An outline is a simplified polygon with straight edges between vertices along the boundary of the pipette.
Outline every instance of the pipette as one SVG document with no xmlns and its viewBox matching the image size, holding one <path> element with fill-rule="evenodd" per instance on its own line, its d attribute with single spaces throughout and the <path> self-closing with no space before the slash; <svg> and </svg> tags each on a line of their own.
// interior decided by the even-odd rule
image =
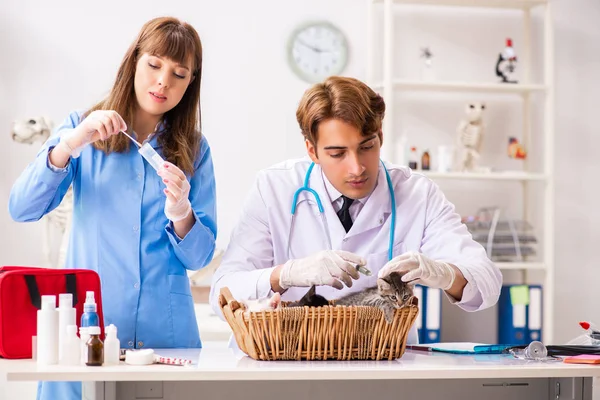
<svg viewBox="0 0 600 400">
<path fill-rule="evenodd" d="M 127 133 L 124 131 L 119 131 L 125 135 L 139 147 L 137 148 L 141 148 L 143 146 L 140 143 Z"/>
<path fill-rule="evenodd" d="M 164 163 L 163 159 L 154 149 L 148 142 L 141 144 L 126 132 L 122 131 L 120 132 L 124 134 L 135 143 L 138 147 L 138 151 L 147 162 L 158 172 L 161 167 Z"/>
</svg>

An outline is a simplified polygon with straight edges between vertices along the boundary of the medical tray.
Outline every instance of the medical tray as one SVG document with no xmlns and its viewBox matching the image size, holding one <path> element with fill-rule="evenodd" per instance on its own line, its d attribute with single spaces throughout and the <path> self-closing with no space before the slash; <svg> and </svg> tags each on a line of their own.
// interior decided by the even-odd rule
<svg viewBox="0 0 600 400">
<path fill-rule="evenodd" d="M 279 309 L 250 312 L 246 312 L 242 304 L 234 299 L 229 289 L 225 287 L 221 289 L 219 300 L 220 307 L 225 318 L 232 330 L 239 348 L 253 359 L 260 360 L 392 360 L 403 356 L 409 332 L 419 312 L 418 299 L 414 296 L 409 306 L 396 310 L 392 324 L 386 321 L 380 309 L 368 306 L 334 306 L 334 301 L 330 301 L 330 305 L 322 307 L 287 307 L 284 301 Z"/>
</svg>

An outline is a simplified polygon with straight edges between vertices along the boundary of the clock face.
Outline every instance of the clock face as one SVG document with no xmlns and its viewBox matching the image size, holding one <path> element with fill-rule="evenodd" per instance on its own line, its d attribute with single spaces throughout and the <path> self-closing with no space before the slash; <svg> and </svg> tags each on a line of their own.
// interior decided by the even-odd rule
<svg viewBox="0 0 600 400">
<path fill-rule="evenodd" d="M 340 74 L 345 68 L 347 61 L 348 50 L 346 38 L 341 31 L 331 24 L 324 22 L 317 22 L 305 25 L 294 31 L 290 38 L 288 45 L 288 60 L 293 71 L 302 79 L 307 82 L 312 83 L 322 82 L 327 77 Z"/>
</svg>

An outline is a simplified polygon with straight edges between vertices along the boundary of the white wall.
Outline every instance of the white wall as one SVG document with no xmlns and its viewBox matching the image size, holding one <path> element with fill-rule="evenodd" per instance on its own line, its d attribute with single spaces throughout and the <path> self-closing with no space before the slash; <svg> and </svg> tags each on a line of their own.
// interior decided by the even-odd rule
<svg viewBox="0 0 600 400">
<path fill-rule="evenodd" d="M 0 19 L 0 124 L 7 133 L 13 119 L 45 114 L 60 122 L 72 108 L 86 107 L 103 96 L 110 86 L 123 53 L 144 22 L 155 15 L 173 15 L 190 21 L 199 31 L 205 49 L 202 93 L 203 129 L 212 146 L 217 178 L 219 230 L 218 246 L 225 246 L 245 195 L 257 170 L 282 159 L 304 155 L 303 144 L 295 119 L 296 104 L 307 85 L 295 77 L 286 65 L 285 46 L 289 33 L 306 19 L 325 18 L 339 26 L 347 35 L 351 47 L 350 62 L 345 74 L 365 79 L 366 7 L 365 0 L 242 1 L 165 2 L 156 0 L 131 2 L 107 0 L 101 5 L 59 0 L 52 2 L 35 1 L 5 2 Z M 600 295 L 595 293 L 600 276 L 594 249 L 599 237 L 600 211 L 596 210 L 598 163 L 596 155 L 600 139 L 596 132 L 599 79 L 600 3 L 594 0 L 554 0 L 556 51 L 556 207 L 556 342 L 563 341 L 577 334 L 576 322 L 580 319 L 600 320 L 596 305 Z M 437 10 L 428 13 L 419 7 L 397 15 L 399 50 L 395 60 L 409 66 L 398 68 L 403 76 L 414 76 L 419 46 L 432 45 L 440 78 L 493 80 L 493 64 L 506 36 L 514 36 L 517 52 L 522 44 L 518 16 L 510 11 L 492 15 L 489 11 Z M 0 136 L 5 169 L 0 184 L 0 264 L 40 265 L 41 223 L 21 224 L 13 223 L 7 212 L 7 200 L 11 185 L 36 152 L 37 146 L 16 145 L 6 134 Z M 393 110 L 404 119 L 396 125 L 397 132 L 406 129 L 421 148 L 451 140 L 465 101 L 475 98 L 424 97 L 420 94 L 396 105 Z M 506 166 L 507 160 L 492 154 L 496 151 L 504 155 L 506 131 L 520 129 L 519 103 L 507 97 L 492 97 L 488 120 L 490 136 L 486 144 L 487 161 L 497 166 Z M 444 184 L 444 188 L 462 213 L 472 213 L 478 205 L 469 200 L 469 191 L 484 196 L 486 205 L 498 200 L 519 215 L 518 202 L 508 194 L 512 187 L 455 186 Z M 468 320 L 471 327 L 477 320 L 453 310 L 445 323 L 451 338 L 462 333 L 458 321 Z M 474 339 L 488 336 L 494 330 L 487 322 L 481 332 L 473 332 Z M 492 310 L 482 319 L 493 322 Z"/>
<path fill-rule="evenodd" d="M 562 322 L 556 328 L 556 340 L 569 338 L 579 334 L 575 323 L 581 319 L 600 321 L 600 294 L 597 289 L 600 282 L 600 270 L 598 262 L 600 237 L 600 211 L 598 207 L 600 164 L 599 160 L 600 138 L 598 127 L 598 106 L 600 102 L 600 79 L 597 73 L 600 69 L 600 3 L 593 0 L 563 1 L 557 2 L 555 18 L 557 50 L 556 55 L 557 136 L 556 175 L 556 219 L 557 241 L 556 306 L 555 311 L 557 322 Z"/>
<path fill-rule="evenodd" d="M 226 245 L 232 227 L 238 215 L 238 210 L 257 170 L 283 159 L 303 155 L 303 144 L 295 119 L 296 106 L 307 85 L 295 77 L 287 66 L 285 47 L 287 38 L 296 25 L 308 19 L 327 18 L 345 31 L 352 46 L 351 60 L 346 73 L 359 76 L 364 75 L 364 64 L 359 56 L 364 50 L 363 30 L 357 28 L 357 21 L 362 21 L 366 5 L 361 1 L 354 1 L 350 7 L 347 1 L 319 1 L 287 2 L 262 0 L 225 2 L 211 1 L 189 2 L 140 1 L 136 2 L 108 1 L 101 6 L 61 0 L 53 2 L 30 1 L 23 3 L 11 2 L 3 6 L 0 31 L 3 38 L 0 48 L 2 58 L 0 88 L 5 95 L 0 101 L 0 123 L 7 132 L 13 119 L 48 113 L 55 121 L 62 121 L 71 109 L 85 107 L 102 97 L 112 84 L 117 68 L 126 49 L 146 20 L 159 15 L 172 15 L 190 21 L 198 30 L 205 49 L 202 91 L 203 129 L 212 147 L 218 188 L 219 245 Z M 6 174 L 0 187 L 0 222 L 6 228 L 2 243 L 2 263 L 37 264 L 42 256 L 39 251 L 20 242 L 23 237 L 39 240 L 41 227 L 37 224 L 18 224 L 11 222 L 6 210 L 6 203 L 12 182 L 35 155 L 37 147 L 26 147 L 12 142 L 7 134 L 0 141 L 10 159 L 6 164 Z M 342 6 L 345 13 L 335 13 Z"/>
<path fill-rule="evenodd" d="M 74 108 L 86 107 L 103 96 L 112 83 L 121 57 L 145 21 L 155 16 L 171 15 L 187 20 L 197 28 L 204 45 L 204 63 L 202 93 L 203 128 L 213 150 L 218 192 L 218 246 L 225 246 L 244 197 L 257 170 L 283 159 L 303 155 L 303 143 L 295 121 L 297 103 L 307 85 L 295 77 L 286 64 L 285 48 L 287 37 L 296 26 L 308 19 L 327 18 L 346 32 L 352 48 L 347 74 L 364 75 L 364 64 L 358 55 L 364 51 L 362 28 L 355 26 L 363 18 L 365 7 L 360 0 L 349 6 L 345 0 L 330 1 L 306 0 L 296 2 L 271 0 L 247 1 L 121 1 L 107 0 L 102 4 L 60 0 L 51 2 L 38 1 L 4 2 L 0 16 L 0 91 L 0 125 L 5 133 L 0 138 L 5 170 L 0 184 L 0 265 L 40 265 L 42 258 L 40 246 L 42 223 L 19 224 L 12 221 L 7 211 L 7 200 L 12 183 L 35 155 L 38 145 L 30 146 L 16 144 L 9 139 L 8 131 L 14 119 L 46 114 L 59 123 Z M 35 384 L 12 383 L 3 388 L 0 382 L 0 399 L 34 399 Z M 345 12 L 335 13 L 342 6 Z"/>
</svg>

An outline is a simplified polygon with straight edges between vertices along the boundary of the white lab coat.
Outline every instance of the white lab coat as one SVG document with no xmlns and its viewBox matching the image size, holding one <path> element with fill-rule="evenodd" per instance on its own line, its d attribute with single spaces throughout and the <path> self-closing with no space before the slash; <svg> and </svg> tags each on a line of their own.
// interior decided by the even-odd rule
<svg viewBox="0 0 600 400">
<path fill-rule="evenodd" d="M 503 278 L 498 268 L 489 260 L 483 247 L 474 241 L 452 205 L 430 179 L 407 168 L 386 164 L 396 196 L 396 221 L 393 257 L 408 251 L 420 252 L 432 259 L 452 263 L 460 269 L 468 282 L 461 300 L 448 299 L 466 311 L 477 311 L 494 305 L 498 299 Z M 272 295 L 269 276 L 275 267 L 288 261 L 287 245 L 293 196 L 295 191 L 302 185 L 311 160 L 306 158 L 283 162 L 260 172 L 243 208 L 241 217 L 233 232 L 221 264 L 214 274 L 211 289 L 210 302 L 216 313 L 221 315 L 218 305 L 218 295 L 222 287 L 228 287 L 235 299 L 255 299 Z M 376 188 L 367 200 L 347 234 L 334 209 L 325 186 L 325 177 L 320 167 L 315 165 L 308 185 L 319 194 L 324 210 L 333 249 L 345 250 L 367 258 L 367 267 L 374 273 L 369 277 L 362 275 L 351 287 L 338 290 L 328 286 L 317 287 L 317 292 L 330 300 L 375 285 L 378 272 L 388 260 L 391 203 L 385 172 L 380 165 Z M 317 205 L 312 195 L 304 191 L 298 197 L 295 223 L 291 244 L 292 258 L 302 258 L 328 248 L 327 242 Z M 299 300 L 309 288 L 290 288 L 282 297 L 283 301 Z M 418 343 L 415 323 L 409 334 L 408 343 Z"/>
</svg>

